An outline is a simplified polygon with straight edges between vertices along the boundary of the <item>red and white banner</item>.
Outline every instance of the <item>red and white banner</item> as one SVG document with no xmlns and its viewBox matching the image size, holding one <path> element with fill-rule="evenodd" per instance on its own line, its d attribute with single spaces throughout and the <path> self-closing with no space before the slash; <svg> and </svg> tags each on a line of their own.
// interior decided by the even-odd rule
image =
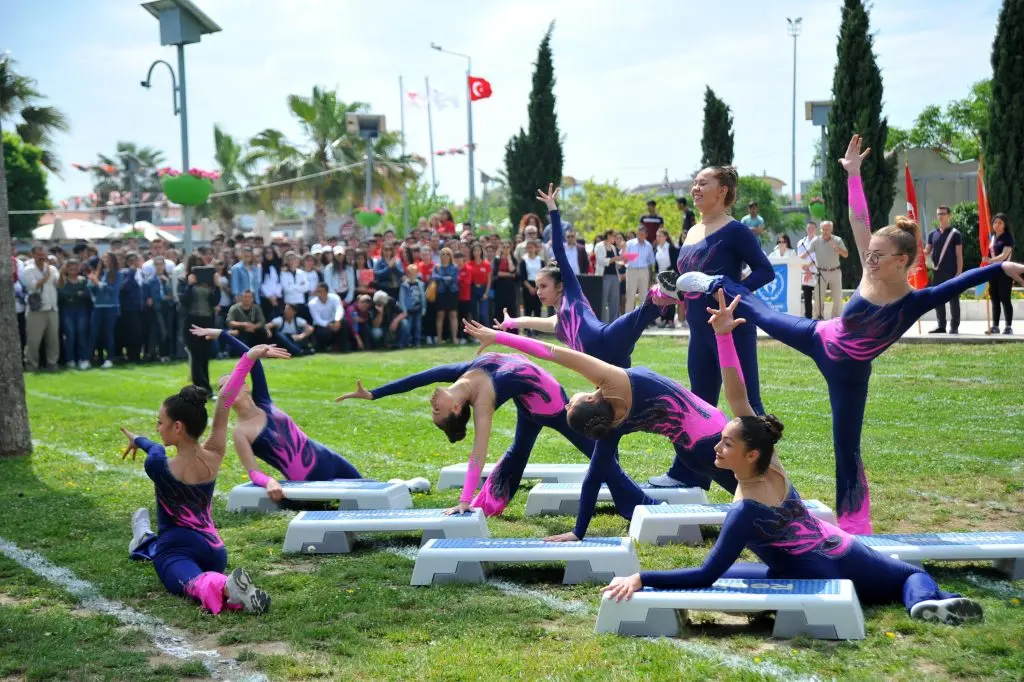
<svg viewBox="0 0 1024 682">
<path fill-rule="evenodd" d="M 468 76 L 468 82 L 471 102 L 491 97 L 492 93 L 491 84 L 485 79 L 477 77 Z"/>
</svg>

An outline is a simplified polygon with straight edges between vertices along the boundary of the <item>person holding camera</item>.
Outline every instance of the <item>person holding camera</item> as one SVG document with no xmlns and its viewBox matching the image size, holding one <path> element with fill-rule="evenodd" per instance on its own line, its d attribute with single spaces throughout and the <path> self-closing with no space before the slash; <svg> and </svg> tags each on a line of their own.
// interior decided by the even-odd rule
<svg viewBox="0 0 1024 682">
<path fill-rule="evenodd" d="M 57 283 L 59 275 L 56 267 L 50 263 L 43 245 L 36 244 L 32 249 L 32 263 L 26 267 L 21 276 L 21 282 L 27 293 L 26 330 L 26 344 L 24 352 L 24 361 L 27 371 L 39 371 L 39 346 L 45 341 L 45 351 L 46 369 L 53 371 L 57 369 L 60 351 L 60 332 L 59 328 Z"/>
</svg>

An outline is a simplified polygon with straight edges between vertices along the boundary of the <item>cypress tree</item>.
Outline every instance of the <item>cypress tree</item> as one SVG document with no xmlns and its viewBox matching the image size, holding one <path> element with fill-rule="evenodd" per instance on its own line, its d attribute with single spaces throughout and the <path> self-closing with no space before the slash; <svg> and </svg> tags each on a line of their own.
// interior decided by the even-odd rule
<svg viewBox="0 0 1024 682">
<path fill-rule="evenodd" d="M 701 167 L 732 165 L 734 156 L 734 145 L 733 120 L 730 107 L 717 97 L 710 87 L 706 87 L 705 100 Z"/>
<path fill-rule="evenodd" d="M 556 102 L 553 90 L 555 83 L 551 37 L 555 24 L 551 22 L 539 46 L 528 107 L 529 124 L 525 136 L 522 130 L 510 140 L 506 147 L 506 171 L 510 184 L 509 218 L 516 227 L 522 215 L 529 212 L 538 212 L 542 208 L 535 199 L 537 188 L 547 188 L 548 183 L 560 184 L 563 171 L 563 153 L 555 106 Z"/>
<path fill-rule="evenodd" d="M 1024 110 L 1020 107 L 1024 97 L 1024 0 L 1005 0 L 1000 13 L 991 58 L 993 73 L 988 132 L 984 140 L 984 174 L 991 211 L 1006 213 L 1018 246 L 1024 238 L 1024 191 L 1020 185 L 1024 172 Z"/>
<path fill-rule="evenodd" d="M 872 153 L 863 161 L 862 178 L 873 229 L 886 225 L 894 198 L 897 173 L 895 154 L 887 160 L 884 152 L 888 129 L 887 119 L 882 116 L 882 78 L 873 53 L 873 40 L 870 32 L 868 12 L 860 0 L 844 0 L 837 50 L 838 58 L 834 74 L 832 97 L 833 103 L 828 122 L 825 176 L 822 185 L 822 195 L 828 212 L 827 217 L 834 222 L 834 232 L 842 238 L 851 252 L 851 256 L 842 260 L 844 281 L 848 284 L 860 281 L 861 267 L 848 216 L 847 176 L 837 160 L 844 155 L 852 134 L 857 133 L 863 137 L 863 147 L 871 147 Z"/>
</svg>

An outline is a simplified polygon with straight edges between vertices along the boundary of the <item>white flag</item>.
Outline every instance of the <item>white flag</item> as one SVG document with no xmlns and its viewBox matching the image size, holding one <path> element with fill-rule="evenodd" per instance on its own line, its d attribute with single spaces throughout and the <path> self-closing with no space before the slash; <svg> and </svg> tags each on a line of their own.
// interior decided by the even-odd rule
<svg viewBox="0 0 1024 682">
<path fill-rule="evenodd" d="M 455 108 L 459 108 L 459 102 L 457 97 L 442 92 L 436 89 L 432 89 L 431 92 L 432 101 L 433 105 L 439 109 L 443 109 L 450 105 Z"/>
<path fill-rule="evenodd" d="M 423 93 L 415 91 L 409 91 L 405 94 L 411 105 L 417 108 L 424 108 L 427 104 L 427 96 Z"/>
</svg>

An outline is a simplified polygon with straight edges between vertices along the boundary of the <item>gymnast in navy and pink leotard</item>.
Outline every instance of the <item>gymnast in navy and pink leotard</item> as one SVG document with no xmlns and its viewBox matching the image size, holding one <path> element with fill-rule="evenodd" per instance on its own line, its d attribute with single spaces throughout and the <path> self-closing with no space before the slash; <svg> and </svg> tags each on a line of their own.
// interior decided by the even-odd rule
<svg viewBox="0 0 1024 682">
<path fill-rule="evenodd" d="M 497 353 L 486 353 L 472 361 L 439 366 L 386 384 L 367 392 L 359 383 L 357 391 L 344 395 L 339 399 L 356 398 L 376 400 L 436 383 L 452 383 L 450 387 L 437 389 L 431 399 L 434 423 L 447 434 L 451 443 L 464 439 L 471 412 L 474 422 L 474 444 L 459 506 L 453 509 L 482 508 L 487 516 L 500 514 L 515 494 L 541 428 L 547 427 L 559 432 L 588 458 L 594 443 L 568 427 L 566 420 L 566 392 L 551 375 L 523 356 Z M 498 462 L 479 493 L 474 496 L 487 455 L 493 413 L 511 399 L 518 413 L 513 443 Z"/>
<path fill-rule="evenodd" d="M 748 579 L 784 578 L 791 579 L 848 579 L 853 581 L 859 600 L 866 604 L 903 602 L 912 616 L 957 624 L 982 617 L 979 603 L 942 591 L 926 571 L 873 550 L 850 534 L 810 514 L 783 469 L 774 449 L 784 428 L 774 415 L 757 416 L 745 396 L 742 374 L 730 332 L 732 320 L 730 309 L 718 343 L 728 357 L 722 364 L 728 400 L 736 418 L 727 424 L 715 449 L 717 467 L 734 472 L 739 485 L 717 541 L 700 567 L 665 571 L 648 571 L 615 579 L 603 590 L 607 598 L 628 599 L 641 587 L 672 589 L 708 588 L 719 578 Z M 763 563 L 735 563 L 744 548 L 750 549 Z"/>
<path fill-rule="evenodd" d="M 913 291 L 907 283 L 907 270 L 914 261 L 919 242 L 917 224 L 900 216 L 895 224 L 872 234 L 859 172 L 860 144 L 856 135 L 844 162 L 849 170 L 850 217 L 865 271 L 860 284 L 838 318 L 822 322 L 774 311 L 730 277 L 704 277 L 687 272 L 678 279 L 680 288 L 710 294 L 722 288 L 728 297 L 741 296 L 738 314 L 770 335 L 813 359 L 827 382 L 831 406 L 836 467 L 836 507 L 839 525 L 849 533 L 871 534 L 870 497 L 860 450 L 861 437 L 872 361 L 900 338 L 923 314 L 973 287 L 990 280 L 1000 267 L 1019 280 L 1023 266 L 1014 263 L 996 264 L 972 270 L 934 287 Z"/>
<path fill-rule="evenodd" d="M 644 330 L 658 318 L 664 306 L 676 304 L 674 299 L 660 296 L 656 286 L 651 288 L 641 306 L 609 323 L 604 323 L 594 312 L 569 261 L 569 256 L 566 252 L 563 228 L 555 201 L 559 190 L 549 187 L 548 193 L 538 191 L 538 199 L 547 204 L 551 225 L 551 246 L 558 268 L 547 267 L 542 269 L 537 279 L 538 295 L 543 305 L 556 307 L 557 314 L 548 318 L 512 318 L 507 315 L 496 327 L 505 330 L 518 328 L 554 332 L 557 339 L 573 350 L 588 354 L 617 367 L 628 368 L 631 363 L 631 353 Z"/>
</svg>

